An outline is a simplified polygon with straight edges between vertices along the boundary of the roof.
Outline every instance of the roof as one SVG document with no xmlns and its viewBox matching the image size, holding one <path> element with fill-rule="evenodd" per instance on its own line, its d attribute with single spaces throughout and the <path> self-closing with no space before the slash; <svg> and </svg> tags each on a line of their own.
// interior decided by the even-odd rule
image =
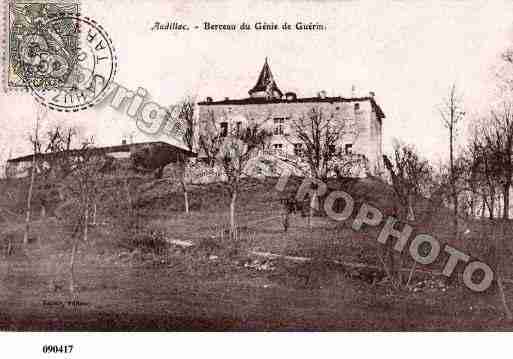
<svg viewBox="0 0 513 359">
<path fill-rule="evenodd" d="M 256 92 L 266 92 L 270 94 L 270 97 L 274 97 L 271 95 L 275 92 L 278 92 L 282 96 L 283 94 L 275 82 L 274 78 L 267 61 L 267 58 L 265 58 L 265 62 L 258 78 L 257 82 L 253 88 L 249 92 L 250 95 Z"/>
<path fill-rule="evenodd" d="M 129 152 L 133 149 L 147 145 L 164 145 L 171 148 L 172 150 L 183 153 L 190 157 L 195 157 L 198 155 L 194 152 L 163 142 L 159 141 L 157 142 L 148 142 L 102 147 L 93 147 L 85 149 L 78 149 L 47 153 L 41 153 L 36 155 L 36 160 L 41 160 L 61 157 L 65 155 L 78 155 L 86 151 L 90 153 L 104 155 L 109 153 L 122 152 Z M 8 163 L 15 163 L 32 161 L 35 155 L 31 154 L 29 155 L 23 156 L 7 160 Z"/>
<path fill-rule="evenodd" d="M 384 113 L 373 97 L 367 96 L 369 97 L 356 97 L 352 98 L 336 97 L 319 97 L 297 98 L 288 100 L 284 99 L 249 98 L 239 99 L 227 99 L 219 101 L 203 102 L 199 102 L 198 105 L 243 105 L 283 103 L 320 103 L 355 102 L 370 101 L 379 119 L 386 118 Z"/>
</svg>

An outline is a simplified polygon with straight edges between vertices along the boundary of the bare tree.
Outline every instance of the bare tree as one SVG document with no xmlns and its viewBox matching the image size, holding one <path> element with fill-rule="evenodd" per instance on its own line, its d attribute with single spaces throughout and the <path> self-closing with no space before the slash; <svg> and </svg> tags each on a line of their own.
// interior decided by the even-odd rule
<svg viewBox="0 0 513 359">
<path fill-rule="evenodd" d="M 79 132 L 77 128 L 72 126 L 68 127 L 64 127 L 59 124 L 48 130 L 46 134 L 46 139 L 47 143 L 45 153 L 60 154 L 53 156 L 48 156 L 47 162 L 48 164 L 48 172 L 54 172 L 55 175 L 65 177 L 71 170 L 70 156 L 62 155 L 63 153 L 71 151 L 74 147 L 78 146 L 77 140 L 79 136 Z"/>
<path fill-rule="evenodd" d="M 326 113 L 323 109 L 314 107 L 305 114 L 291 121 L 291 128 L 295 136 L 304 147 L 299 155 L 301 161 L 299 165 L 306 164 L 307 172 L 305 174 L 319 181 L 325 181 L 330 174 L 337 174 L 341 176 L 347 173 L 347 168 L 353 165 L 353 156 L 347 156 L 344 150 L 339 147 L 340 143 L 344 136 L 349 135 L 355 137 L 358 132 L 355 123 L 345 120 L 341 120 L 335 117 L 334 113 Z M 318 208 L 318 199 L 315 191 L 310 200 L 310 208 L 309 225 L 312 226 L 312 220 L 315 208 Z"/>
<path fill-rule="evenodd" d="M 55 188 L 60 192 L 60 183 L 72 170 L 71 155 L 73 148 L 77 147 L 78 143 L 77 139 L 79 134 L 78 129 L 72 126 L 66 127 L 58 124 L 50 127 L 41 136 L 39 127 L 37 134 L 29 134 L 29 140 L 35 154 L 35 161 L 32 167 L 36 169 L 32 173 L 38 179 L 31 185 L 32 191 L 29 191 L 33 208 L 35 199 L 39 201 L 41 214 L 41 218 L 46 217 L 46 209 L 49 193 L 48 188 Z"/>
<path fill-rule="evenodd" d="M 482 135 L 488 131 L 486 122 L 477 124 L 473 129 L 472 137 L 470 138 L 467 151 L 468 175 L 469 188 L 481 201 L 481 217 L 484 217 L 485 209 L 489 209 L 488 210 L 490 220 L 494 218 L 497 195 L 496 190 L 499 184 L 500 163 L 496 154 L 488 144 L 491 139 L 488 135 Z"/>
<path fill-rule="evenodd" d="M 195 125 L 195 114 L 194 110 L 195 106 L 195 100 L 190 97 L 186 97 L 180 104 L 179 121 L 183 123 L 182 139 L 187 149 L 192 152 L 194 148 Z M 180 181 L 184 196 L 185 212 L 189 214 L 189 198 L 187 184 L 187 172 L 189 164 L 189 157 L 182 153 L 180 153 L 177 163 Z"/>
<path fill-rule="evenodd" d="M 459 124 L 462 120 L 465 114 L 465 113 L 462 109 L 462 101 L 459 94 L 457 92 L 456 86 L 454 83 L 450 88 L 448 96 L 444 99 L 442 104 L 439 109 L 440 114 L 444 125 L 448 130 L 449 134 L 449 151 L 450 161 L 449 165 L 450 173 L 449 178 L 452 200 L 454 214 L 453 218 L 454 232 L 456 238 L 458 235 L 458 196 L 457 179 L 455 167 L 455 152 L 454 148 Z"/>
<path fill-rule="evenodd" d="M 494 254 L 496 263 L 495 274 L 498 287 L 498 292 L 504 311 L 507 320 L 509 321 L 513 320 L 513 314 L 507 303 L 507 298 L 504 290 L 503 281 L 503 273 L 505 265 L 508 262 L 505 255 L 506 244 L 504 239 L 508 238 L 511 232 L 511 227 L 507 220 L 502 220 L 497 223 L 493 223 L 495 240 L 493 244 L 495 248 Z"/>
<path fill-rule="evenodd" d="M 393 187 L 399 202 L 403 210 L 403 218 L 409 221 L 415 221 L 415 216 L 412 204 L 416 197 L 426 193 L 431 181 L 432 169 L 428 161 L 420 157 L 416 148 L 412 145 L 405 144 L 395 141 L 394 146 L 394 155 L 392 163 L 385 154 L 383 157 L 385 166 L 389 172 L 391 176 Z"/>
<path fill-rule="evenodd" d="M 200 133 L 199 136 L 199 145 L 201 150 L 205 156 L 208 164 L 212 167 L 216 164 L 216 160 L 221 150 L 224 140 L 223 134 L 221 130 L 216 122 L 216 118 L 214 113 L 211 109 L 206 113 L 206 118 L 202 119 L 199 124 Z"/>
<path fill-rule="evenodd" d="M 480 130 L 483 140 L 483 144 L 489 153 L 489 157 L 494 165 L 492 169 L 494 174 L 501 189 L 503 206 L 502 213 L 502 218 L 509 219 L 510 194 L 513 172 L 513 109 L 511 103 L 504 101 L 500 109 L 492 111 L 490 120 Z"/>
<path fill-rule="evenodd" d="M 43 115 L 38 113 L 36 117 L 36 121 L 34 127 L 34 133 L 30 135 L 29 139 L 32 144 L 33 156 L 30 178 L 27 200 L 26 211 L 25 226 L 24 239 L 23 241 L 26 245 L 29 241 L 29 237 L 31 217 L 32 196 L 33 194 L 35 178 L 37 170 L 37 159 L 41 152 L 41 144 L 39 136 L 39 129 L 41 120 Z"/>
<path fill-rule="evenodd" d="M 265 143 L 270 134 L 264 129 L 259 128 L 258 124 L 253 124 L 230 135 L 226 140 L 220 154 L 220 160 L 225 173 L 227 177 L 229 192 L 231 196 L 230 209 L 230 230 L 233 236 L 236 228 L 235 217 L 235 211 L 236 201 L 240 188 L 240 179 L 245 174 L 246 166 L 251 158 L 256 155 L 256 151 Z"/>
<path fill-rule="evenodd" d="M 205 151 L 209 162 L 212 164 L 218 164 L 223 170 L 226 177 L 227 188 L 230 198 L 230 234 L 233 239 L 236 235 L 236 223 L 235 219 L 236 205 L 237 198 L 241 190 L 241 178 L 248 175 L 247 168 L 249 161 L 257 155 L 260 148 L 262 148 L 271 134 L 259 124 L 251 120 L 246 119 L 245 124 L 239 127 L 234 126 L 230 129 L 227 129 L 225 133 L 217 124 L 213 113 L 210 113 L 206 121 L 200 124 L 200 131 L 199 140 L 201 148 Z"/>
<path fill-rule="evenodd" d="M 90 217 L 90 213 L 92 206 L 95 202 L 95 198 L 98 189 L 101 185 L 101 178 L 102 172 L 105 167 L 106 159 L 97 152 L 92 151 L 90 148 L 94 142 L 92 138 L 83 144 L 81 149 L 73 153 L 69 159 L 72 164 L 72 171 L 62 184 L 69 197 L 67 201 L 66 222 L 70 224 L 72 229 L 71 238 L 72 245 L 69 274 L 70 278 L 69 287 L 72 294 L 76 290 L 74 269 L 78 247 L 81 241 L 87 242 L 88 238 Z"/>
<path fill-rule="evenodd" d="M 509 193 L 511 185 L 512 167 L 513 124 L 511 106 L 509 102 L 504 100 L 501 111 L 493 111 L 489 119 L 480 121 L 475 127 L 469 146 L 469 152 L 473 169 L 477 173 L 473 178 L 476 183 L 477 193 L 481 195 L 483 203 L 482 216 L 484 218 L 484 205 L 488 207 L 490 221 L 482 223 L 482 227 L 490 229 L 488 233 L 492 239 L 490 244 L 493 255 L 495 267 L 495 274 L 498 290 L 498 295 L 504 310 L 505 316 L 508 321 L 513 320 L 513 315 L 508 303 L 503 284 L 503 274 L 507 259 L 508 248 L 511 244 L 506 240 L 511 230 L 509 220 Z M 502 190 L 503 203 L 502 220 L 499 205 L 496 220 L 494 217 L 496 200 L 500 202 L 501 193 L 496 193 L 496 187 Z"/>
<path fill-rule="evenodd" d="M 386 169 L 389 171 L 391 177 L 396 199 L 395 211 L 394 215 L 401 221 L 415 221 L 415 216 L 412 204 L 418 196 L 426 193 L 431 181 L 432 169 L 427 160 L 420 158 L 417 151 L 413 145 L 400 144 L 397 140 L 394 144 L 394 153 L 392 162 L 385 154 L 383 158 Z M 392 275 L 397 275 L 399 284 L 403 283 L 401 268 L 402 266 L 402 256 L 399 254 L 400 261 L 398 270 L 394 270 L 394 261 L 393 256 L 395 251 L 391 248 L 387 247 L 388 255 L 388 265 L 384 259 L 382 261 L 385 271 L 393 280 Z M 412 269 L 412 274 L 415 269 L 415 263 Z"/>
</svg>

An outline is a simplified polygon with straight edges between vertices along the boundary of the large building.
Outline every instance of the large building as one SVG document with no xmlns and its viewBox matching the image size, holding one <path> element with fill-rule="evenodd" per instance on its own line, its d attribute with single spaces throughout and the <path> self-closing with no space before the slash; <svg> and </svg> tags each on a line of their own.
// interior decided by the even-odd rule
<svg viewBox="0 0 513 359">
<path fill-rule="evenodd" d="M 37 170 L 52 168 L 52 164 L 58 164 L 64 159 L 75 159 L 85 155 L 99 157 L 121 161 L 131 158 L 134 162 L 132 164 L 137 167 L 152 168 L 152 165 L 160 166 L 163 168 L 166 164 L 174 163 L 185 157 L 196 157 L 196 153 L 184 149 L 164 142 L 156 142 L 134 143 L 128 144 L 123 141 L 123 145 L 102 147 L 93 147 L 85 149 L 78 149 L 66 150 L 55 152 L 39 153 L 34 158 L 34 154 L 9 159 L 6 165 L 5 172 L 6 178 L 23 178 L 29 176 L 35 160 Z"/>
<path fill-rule="evenodd" d="M 385 116 L 381 108 L 376 102 L 372 93 L 364 97 L 328 97 L 325 91 L 320 91 L 317 97 L 300 98 L 293 92 L 282 93 L 276 82 L 266 59 L 255 86 L 249 90 L 249 98 L 233 99 L 225 98 L 219 101 L 215 101 L 210 97 L 199 103 L 199 121 L 214 117 L 222 132 L 226 133 L 241 126 L 249 119 L 264 124 L 273 134 L 269 144 L 276 152 L 293 156 L 303 149 L 304 145 L 297 137 L 291 125 L 293 121 L 301 117 L 306 118 L 312 109 L 320 110 L 326 116 L 332 116 L 339 121 L 352 125 L 353 131 L 348 131 L 337 144 L 339 150 L 355 154 L 364 155 L 368 162 L 368 169 L 373 172 L 381 168 L 382 150 L 382 123 Z"/>
</svg>

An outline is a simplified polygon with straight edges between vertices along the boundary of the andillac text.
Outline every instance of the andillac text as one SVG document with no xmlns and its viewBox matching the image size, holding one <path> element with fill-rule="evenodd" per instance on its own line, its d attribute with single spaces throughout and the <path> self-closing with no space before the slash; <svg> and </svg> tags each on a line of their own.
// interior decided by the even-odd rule
<svg viewBox="0 0 513 359">
<path fill-rule="evenodd" d="M 477 292 L 482 292 L 489 288 L 492 283 L 494 276 L 492 269 L 485 263 L 478 261 L 470 261 L 470 256 L 447 244 L 443 247 L 443 251 L 449 255 L 442 272 L 443 276 L 450 277 L 460 261 L 466 264 L 463 273 L 464 284 L 470 289 Z M 434 262 L 440 254 L 441 246 L 438 240 L 429 234 L 418 234 L 410 241 L 408 249 L 411 256 L 418 264 L 428 265 Z M 351 195 L 346 192 L 337 190 L 329 193 L 326 197 L 324 203 L 324 209 L 328 217 L 336 221 L 344 221 L 350 219 L 354 212 L 355 202 Z M 401 230 L 394 227 L 398 222 L 397 218 L 389 215 L 376 240 L 383 245 L 390 239 L 395 239 L 394 250 L 400 253 L 406 248 L 414 228 L 408 224 L 404 224 Z M 371 205 L 363 203 L 358 210 L 351 226 L 353 230 L 358 231 L 365 225 L 376 227 L 383 223 L 384 217 L 379 209 Z M 298 189 L 296 199 L 301 202 L 308 195 L 324 196 L 328 189 L 325 182 L 312 178 L 305 178 Z M 283 191 L 290 177 L 290 172 L 284 170 L 275 187 L 279 191 Z M 335 201 L 341 199 L 346 204 L 341 212 L 335 212 L 333 208 Z M 482 271 L 483 274 L 479 283 L 473 282 L 473 274 L 477 271 Z M 429 244 L 429 253 L 421 255 L 418 250 L 425 243 Z"/>
</svg>

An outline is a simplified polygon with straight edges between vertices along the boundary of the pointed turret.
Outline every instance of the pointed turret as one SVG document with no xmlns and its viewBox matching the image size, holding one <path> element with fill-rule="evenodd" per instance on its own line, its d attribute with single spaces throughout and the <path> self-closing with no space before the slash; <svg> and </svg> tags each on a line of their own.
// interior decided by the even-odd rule
<svg viewBox="0 0 513 359">
<path fill-rule="evenodd" d="M 259 97 L 271 99 L 280 99 L 283 95 L 281 91 L 278 87 L 275 81 L 267 61 L 267 56 L 265 59 L 264 65 L 261 71 L 256 84 L 250 91 L 249 89 L 249 95 L 252 97 Z"/>
</svg>

